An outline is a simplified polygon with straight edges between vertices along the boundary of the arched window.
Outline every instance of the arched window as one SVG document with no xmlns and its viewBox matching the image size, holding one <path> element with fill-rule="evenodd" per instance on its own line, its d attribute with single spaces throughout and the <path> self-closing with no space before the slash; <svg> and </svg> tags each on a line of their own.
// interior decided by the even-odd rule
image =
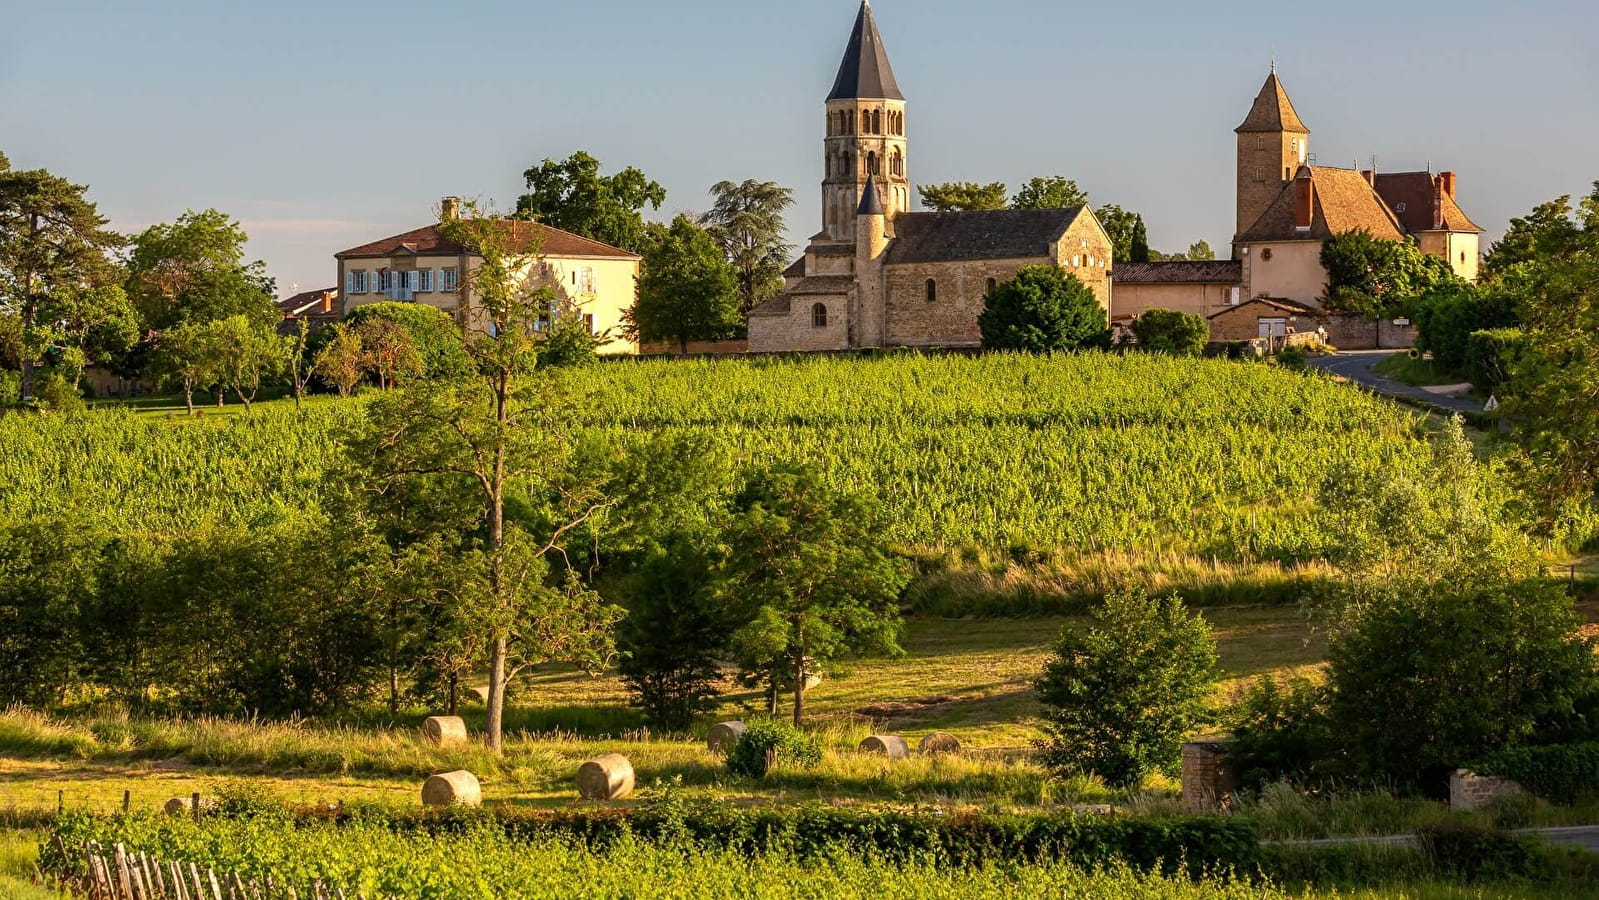
<svg viewBox="0 0 1599 900">
<path fill-rule="evenodd" d="M 937 301 L 937 285 L 936 280 L 930 278 L 926 280 L 925 287 L 926 302 L 933 303 Z"/>
<path fill-rule="evenodd" d="M 869 152 L 867 159 L 867 170 L 868 174 L 875 175 L 879 174 L 878 159 L 875 152 Z"/>
<path fill-rule="evenodd" d="M 892 174 L 903 177 L 904 173 L 903 158 L 901 153 L 898 149 L 894 149 L 892 159 Z"/>
<path fill-rule="evenodd" d="M 815 303 L 812 308 L 812 323 L 814 328 L 826 328 L 828 325 L 828 311 L 826 305 L 822 303 Z"/>
<path fill-rule="evenodd" d="M 991 277 L 986 280 L 986 293 L 991 294 L 996 290 L 998 282 L 996 278 Z"/>
<path fill-rule="evenodd" d="M 855 111 L 845 111 L 846 133 L 854 133 L 856 130 L 856 115 Z"/>
<path fill-rule="evenodd" d="M 882 133 L 882 110 L 874 110 L 872 113 L 872 133 L 877 134 Z"/>
</svg>

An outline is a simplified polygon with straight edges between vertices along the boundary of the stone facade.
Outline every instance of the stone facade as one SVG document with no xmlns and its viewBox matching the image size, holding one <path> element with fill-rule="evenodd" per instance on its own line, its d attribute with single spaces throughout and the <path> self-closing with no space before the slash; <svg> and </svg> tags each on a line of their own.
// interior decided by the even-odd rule
<svg viewBox="0 0 1599 900">
<path fill-rule="evenodd" d="M 1258 298 L 1209 316 L 1211 343 L 1226 343 L 1252 340 L 1262 337 L 1284 337 L 1290 334 L 1309 334 L 1315 331 L 1319 323 L 1312 309 L 1294 304 Z"/>
<path fill-rule="evenodd" d="M 1451 773 L 1449 780 L 1449 805 L 1452 810 L 1471 811 L 1485 808 L 1501 797 L 1525 794 L 1524 789 L 1513 780 L 1478 775 L 1466 769 L 1458 769 Z"/>
<path fill-rule="evenodd" d="M 1182 804 L 1186 812 L 1212 812 L 1230 807 L 1237 780 L 1225 763 L 1224 754 L 1229 742 L 1222 740 L 1210 740 L 1185 744 L 1182 749 Z"/>
</svg>

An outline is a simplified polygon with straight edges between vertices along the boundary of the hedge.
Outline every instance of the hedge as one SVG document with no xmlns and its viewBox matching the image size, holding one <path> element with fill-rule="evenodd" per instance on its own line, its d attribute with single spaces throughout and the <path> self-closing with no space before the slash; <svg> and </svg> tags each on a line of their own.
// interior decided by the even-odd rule
<svg viewBox="0 0 1599 900">
<path fill-rule="evenodd" d="M 1516 328 L 1501 328 L 1475 331 L 1468 336 L 1466 354 L 1466 368 L 1470 381 L 1481 390 L 1491 390 L 1503 383 L 1508 377 L 1509 367 L 1514 364 L 1529 345 L 1525 332 Z"/>
<path fill-rule="evenodd" d="M 1599 795 L 1599 742 L 1512 748 L 1496 752 L 1467 767 L 1481 775 L 1506 778 L 1514 781 L 1536 796 L 1551 801 L 1565 803 Z"/>
</svg>

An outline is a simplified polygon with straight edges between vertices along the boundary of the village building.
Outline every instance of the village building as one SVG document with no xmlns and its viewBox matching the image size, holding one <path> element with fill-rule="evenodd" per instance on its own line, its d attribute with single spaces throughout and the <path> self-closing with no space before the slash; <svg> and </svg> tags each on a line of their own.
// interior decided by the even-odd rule
<svg viewBox="0 0 1599 900">
<path fill-rule="evenodd" d="M 978 322 L 986 293 L 1027 265 L 1059 266 L 1089 285 L 1108 313 L 1110 305 L 1111 242 L 1090 208 L 912 213 L 905 98 L 898 87 L 868 1 L 863 1 L 833 87 L 825 100 L 822 229 L 810 239 L 803 256 L 786 271 L 784 292 L 752 310 L 748 321 L 749 349 L 754 352 L 815 351 L 902 346 L 970 347 L 980 345 Z"/>
<path fill-rule="evenodd" d="M 638 345 L 623 335 L 623 315 L 634 303 L 641 260 L 639 255 L 556 228 L 529 221 L 502 219 L 494 221 L 507 235 L 506 245 L 521 256 L 515 275 L 531 288 L 552 286 L 558 294 L 551 317 L 566 311 L 579 316 L 591 332 L 607 339 L 598 350 L 603 354 L 636 354 Z M 446 237 L 440 225 L 436 223 L 336 253 L 342 315 L 362 305 L 384 301 L 424 303 L 449 313 L 464 329 L 487 330 L 487 313 L 473 291 L 471 274 L 483 263 L 479 255 Z M 445 221 L 459 214 L 458 198 L 444 198 L 441 209 Z"/>
<path fill-rule="evenodd" d="M 343 313 L 339 290 L 335 287 L 298 293 L 286 299 L 277 301 L 276 305 L 282 318 L 278 327 L 279 332 L 286 335 L 294 334 L 302 321 L 308 323 L 311 332 L 341 319 Z"/>
<path fill-rule="evenodd" d="M 1443 258 L 1462 279 L 1477 280 L 1482 230 L 1457 205 L 1457 175 L 1452 172 L 1384 172 L 1319 165 L 1310 150 L 1311 132 L 1298 115 L 1274 67 L 1236 134 L 1236 214 L 1232 260 L 1207 263 L 1174 262 L 1118 265 L 1113 272 L 1113 319 L 1124 322 L 1153 307 L 1176 309 L 1210 317 L 1217 341 L 1301 331 L 1325 327 L 1338 347 L 1405 346 L 1413 339 L 1404 322 L 1362 323 L 1327 316 L 1320 310 L 1327 293 L 1327 275 L 1319 257 L 1326 239 L 1361 229 L 1382 240 L 1415 241 L 1424 253 Z M 1217 307 L 1218 297 L 1237 309 Z"/>
</svg>

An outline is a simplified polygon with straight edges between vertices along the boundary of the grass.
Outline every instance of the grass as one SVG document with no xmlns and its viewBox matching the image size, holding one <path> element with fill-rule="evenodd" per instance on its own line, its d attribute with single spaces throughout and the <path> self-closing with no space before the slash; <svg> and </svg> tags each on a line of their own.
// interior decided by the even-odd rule
<svg viewBox="0 0 1599 900">
<path fill-rule="evenodd" d="M 1438 368 L 1431 360 L 1420 358 L 1413 358 L 1406 353 L 1398 353 L 1381 360 L 1373 369 L 1379 375 L 1394 381 L 1420 387 L 1461 384 L 1467 380 L 1456 373 L 1446 372 Z"/>
</svg>

